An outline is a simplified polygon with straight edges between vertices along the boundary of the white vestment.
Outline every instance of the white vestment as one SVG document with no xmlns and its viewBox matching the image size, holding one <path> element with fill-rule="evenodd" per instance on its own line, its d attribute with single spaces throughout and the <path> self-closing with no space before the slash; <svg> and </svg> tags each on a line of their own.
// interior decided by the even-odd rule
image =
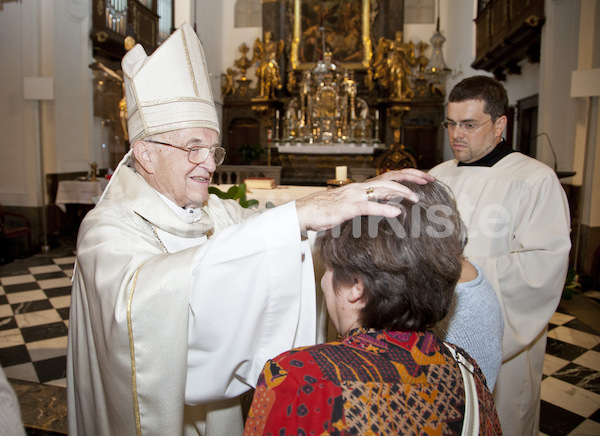
<svg viewBox="0 0 600 436">
<path fill-rule="evenodd" d="M 494 396 L 504 435 L 538 435 L 539 419 L 540 389 L 548 323 L 560 301 L 567 271 L 570 246 L 570 219 L 569 208 L 565 193 L 554 171 L 536 160 L 516 152 L 508 155 L 491 167 L 477 166 L 457 166 L 457 160 L 447 161 L 433 168 L 430 173 L 451 188 L 455 195 L 460 213 L 469 230 L 465 256 L 480 266 L 497 293 L 504 314 L 503 361 L 494 391 Z"/>
<path fill-rule="evenodd" d="M 211 195 L 207 203 L 196 216 L 183 217 L 129 167 L 123 166 L 116 171 L 103 200 L 83 219 L 78 237 L 76 266 L 73 279 L 67 362 L 67 383 L 69 435 L 132 435 L 231 434 L 229 416 L 240 416 L 233 406 L 216 412 L 214 420 L 207 419 L 206 428 L 195 421 L 204 419 L 220 400 L 237 397 L 254 385 L 266 360 L 291 348 L 315 343 L 315 292 L 313 267 L 308 242 L 301 239 L 294 202 L 247 218 L 250 213 L 231 200 L 221 200 Z"/>
</svg>

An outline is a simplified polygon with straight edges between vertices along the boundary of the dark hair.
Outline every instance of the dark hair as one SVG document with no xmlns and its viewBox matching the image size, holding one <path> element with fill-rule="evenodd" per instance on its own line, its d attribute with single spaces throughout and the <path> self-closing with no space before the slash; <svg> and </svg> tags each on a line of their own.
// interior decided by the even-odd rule
<svg viewBox="0 0 600 436">
<path fill-rule="evenodd" d="M 450 93 L 448 99 L 449 102 L 462 102 L 468 100 L 479 100 L 484 102 L 484 113 L 491 115 L 494 121 L 503 115 L 506 115 L 508 111 L 508 100 L 507 93 L 503 85 L 493 78 L 485 76 L 475 76 L 464 79 L 455 86 Z"/>
<path fill-rule="evenodd" d="M 397 218 L 390 219 L 382 217 L 358 217 L 319 235 L 315 244 L 324 265 L 332 270 L 332 282 L 335 293 L 342 284 L 350 286 L 360 280 L 363 284 L 365 305 L 358 319 L 363 327 L 384 330 L 421 331 L 432 327 L 447 314 L 454 290 L 462 269 L 461 264 L 466 232 L 453 199 L 447 187 L 438 181 L 423 185 L 407 182 L 402 182 L 420 197 L 417 204 L 403 198 L 397 206 L 403 211 Z"/>
</svg>

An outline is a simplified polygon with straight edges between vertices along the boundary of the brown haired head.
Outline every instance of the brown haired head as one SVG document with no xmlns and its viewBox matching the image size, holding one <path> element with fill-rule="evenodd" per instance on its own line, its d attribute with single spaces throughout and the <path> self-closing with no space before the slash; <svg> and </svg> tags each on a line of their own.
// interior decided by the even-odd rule
<svg viewBox="0 0 600 436">
<path fill-rule="evenodd" d="M 448 97 L 448 102 L 461 102 L 469 100 L 478 100 L 484 102 L 484 112 L 490 115 L 494 121 L 500 117 L 508 113 L 508 99 L 506 90 L 503 85 L 492 77 L 484 76 L 473 76 L 464 79 L 456 85 L 451 91 Z"/>
<path fill-rule="evenodd" d="M 324 265 L 332 270 L 333 287 L 336 291 L 341 286 L 351 286 L 359 281 L 363 283 L 365 305 L 360 314 L 360 323 L 363 327 L 386 330 L 419 331 L 430 328 L 445 316 L 449 308 L 455 286 L 460 276 L 462 254 L 466 239 L 466 233 L 454 200 L 447 187 L 438 181 L 423 185 L 407 182 L 402 182 L 419 196 L 419 203 L 414 203 L 402 198 L 398 205 L 402 212 L 397 218 L 390 219 L 381 217 L 358 217 L 320 235 L 316 246 Z"/>
</svg>

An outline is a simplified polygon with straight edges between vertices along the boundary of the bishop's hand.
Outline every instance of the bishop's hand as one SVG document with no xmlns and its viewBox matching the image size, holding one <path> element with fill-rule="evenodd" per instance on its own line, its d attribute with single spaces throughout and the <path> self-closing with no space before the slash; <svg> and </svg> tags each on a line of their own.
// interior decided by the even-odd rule
<svg viewBox="0 0 600 436">
<path fill-rule="evenodd" d="M 390 171 L 361 183 L 353 183 L 337 188 L 317 192 L 296 200 L 296 208 L 301 230 L 323 231 L 350 219 L 356 216 L 367 215 L 377 215 L 391 218 L 397 216 L 401 210 L 392 204 L 385 204 L 392 199 L 407 198 L 415 202 L 419 201 L 417 196 L 405 186 L 397 182 L 408 181 L 424 185 L 435 178 L 419 170 L 413 169 L 406 169 L 398 171 Z"/>
</svg>

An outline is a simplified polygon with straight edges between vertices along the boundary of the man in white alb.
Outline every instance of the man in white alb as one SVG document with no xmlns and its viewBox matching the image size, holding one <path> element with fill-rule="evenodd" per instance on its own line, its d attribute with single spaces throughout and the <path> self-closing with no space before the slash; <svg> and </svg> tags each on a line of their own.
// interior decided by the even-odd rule
<svg viewBox="0 0 600 436">
<path fill-rule="evenodd" d="M 456 158 L 433 168 L 429 173 L 448 185 L 454 192 L 461 215 L 470 231 L 465 256 L 478 265 L 495 288 L 504 314 L 503 361 L 494 391 L 494 396 L 504 435 L 538 435 L 541 379 L 547 334 L 547 325 L 558 305 L 565 280 L 571 243 L 569 234 L 570 222 L 569 208 L 564 191 L 554 171 L 540 162 L 511 149 L 502 137 L 507 121 L 508 100 L 506 90 L 499 82 L 490 77 L 477 76 L 463 79 L 449 94 L 446 119 L 443 124 L 448 131 L 450 145 Z"/>
</svg>

